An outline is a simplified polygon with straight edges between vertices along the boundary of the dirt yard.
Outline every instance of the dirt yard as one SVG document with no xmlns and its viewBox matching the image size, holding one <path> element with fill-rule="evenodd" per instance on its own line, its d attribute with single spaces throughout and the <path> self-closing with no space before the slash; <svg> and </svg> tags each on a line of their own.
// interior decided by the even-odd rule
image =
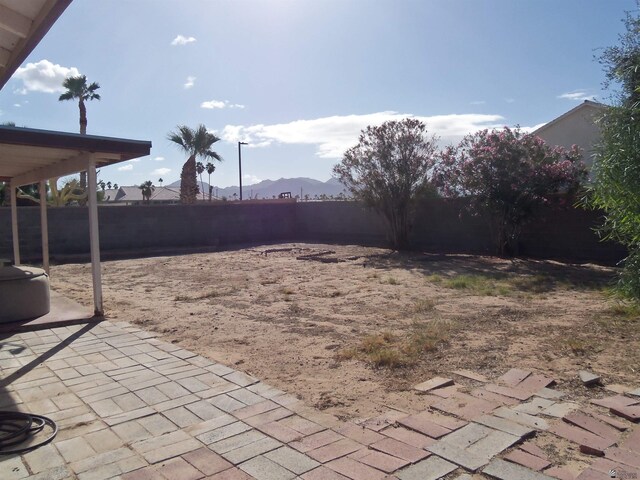
<svg viewBox="0 0 640 480">
<path fill-rule="evenodd" d="M 104 300 L 108 320 L 124 320 L 160 333 L 162 337 L 208 357 L 250 373 L 279 388 L 301 397 L 306 403 L 342 418 L 366 418 L 393 409 L 412 412 L 425 408 L 423 397 L 411 391 L 411 386 L 437 375 L 447 376 L 456 369 L 470 369 L 494 378 L 513 367 L 536 370 L 558 379 L 558 389 L 573 391 L 574 398 L 602 394 L 601 387 L 587 391 L 577 379 L 577 370 L 586 369 L 602 374 L 605 385 L 637 385 L 640 367 L 640 310 L 614 300 L 607 292 L 615 277 L 615 269 L 591 265 L 569 265 L 548 261 L 514 260 L 462 255 L 400 254 L 381 249 L 352 246 L 286 244 L 251 247 L 213 253 L 104 262 L 103 266 Z M 88 306 L 92 305 L 89 264 L 53 266 L 51 277 L 54 289 Z"/>
</svg>

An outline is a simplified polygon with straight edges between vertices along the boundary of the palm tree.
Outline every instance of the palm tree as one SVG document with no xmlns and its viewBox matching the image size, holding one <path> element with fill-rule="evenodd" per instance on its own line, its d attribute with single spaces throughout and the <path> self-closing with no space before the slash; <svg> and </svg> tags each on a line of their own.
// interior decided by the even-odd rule
<svg viewBox="0 0 640 480">
<path fill-rule="evenodd" d="M 195 130 L 183 125 L 177 125 L 177 132 L 169 132 L 168 139 L 180 146 L 183 151 L 189 155 L 188 159 L 183 166 L 181 174 L 180 197 L 181 202 L 187 204 L 195 203 L 198 191 L 196 175 L 196 158 L 211 159 L 222 161 L 222 157 L 217 153 L 211 149 L 213 144 L 220 140 L 217 136 L 207 131 L 206 127 L 201 124 Z"/>
<path fill-rule="evenodd" d="M 142 192 L 143 202 L 148 203 L 150 203 L 151 196 L 155 190 L 155 186 L 151 183 L 153 182 L 149 180 L 144 182 L 138 187 Z"/>
<path fill-rule="evenodd" d="M 67 89 L 64 93 L 59 96 L 59 101 L 70 100 L 78 100 L 79 111 L 80 115 L 80 134 L 86 135 L 87 119 L 85 101 L 96 100 L 100 100 L 100 95 L 96 92 L 100 87 L 98 83 L 94 82 L 88 85 L 86 75 L 80 75 L 73 77 L 67 77 L 63 82 L 63 87 Z M 81 172 L 80 179 L 80 184 L 81 188 L 86 188 L 86 172 Z"/>
<path fill-rule="evenodd" d="M 200 182 L 199 186 L 202 190 L 203 187 L 202 178 L 202 173 L 204 172 L 205 168 L 202 162 L 197 162 L 196 165 L 196 171 L 200 178 Z M 205 199 L 205 194 L 203 190 L 202 192 L 203 200 Z"/>
<path fill-rule="evenodd" d="M 210 162 L 209 161 L 206 165 L 206 169 L 208 174 L 209 192 L 209 200 L 211 203 L 212 197 L 212 193 L 213 187 L 211 184 L 210 177 L 211 179 L 211 174 L 213 174 L 215 170 L 215 166 Z"/>
</svg>

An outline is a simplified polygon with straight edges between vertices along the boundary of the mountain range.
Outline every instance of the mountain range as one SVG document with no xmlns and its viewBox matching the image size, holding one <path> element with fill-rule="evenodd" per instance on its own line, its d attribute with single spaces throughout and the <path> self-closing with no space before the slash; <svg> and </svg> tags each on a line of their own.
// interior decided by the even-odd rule
<svg viewBox="0 0 640 480">
<path fill-rule="evenodd" d="M 250 185 L 243 185 L 243 199 L 256 198 L 263 199 L 276 197 L 280 194 L 286 192 L 290 192 L 293 198 L 297 195 L 301 198 L 305 198 L 307 195 L 312 199 L 317 196 L 325 195 L 328 196 L 337 196 L 341 193 L 347 195 L 348 193 L 344 185 L 340 183 L 337 179 L 332 178 L 325 182 L 309 178 L 301 177 L 296 178 L 281 178 L 277 180 L 264 180 L 258 183 Z M 231 199 L 235 194 L 239 196 L 239 186 L 232 186 L 224 188 L 213 186 L 213 196 L 219 198 L 225 197 Z M 201 191 L 208 195 L 209 189 L 209 184 L 203 181 L 200 185 Z M 168 185 L 168 187 L 180 187 L 180 179 Z"/>
</svg>

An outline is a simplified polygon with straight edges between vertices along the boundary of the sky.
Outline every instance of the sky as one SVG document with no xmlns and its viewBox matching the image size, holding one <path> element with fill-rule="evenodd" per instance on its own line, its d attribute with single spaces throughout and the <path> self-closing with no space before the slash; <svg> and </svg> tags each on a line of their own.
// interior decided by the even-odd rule
<svg viewBox="0 0 640 480">
<path fill-rule="evenodd" d="M 88 134 L 152 141 L 152 155 L 101 169 L 99 179 L 130 186 L 150 180 L 156 185 L 178 181 L 186 155 L 166 137 L 178 125 L 204 125 L 221 139 L 213 147 L 223 158 L 210 181 L 220 187 L 238 185 L 238 140 L 249 144 L 242 147 L 243 185 L 267 179 L 306 177 L 326 181 L 346 149 L 357 144 L 359 132 L 367 126 L 405 117 L 421 118 L 443 146 L 460 140 L 464 135 L 485 128 L 519 125 L 527 130 L 542 125 L 587 99 L 608 102 L 611 93 L 602 89 L 603 71 L 596 58 L 606 47 L 615 45 L 624 29 L 623 15 L 638 8 L 634 0 L 74 0 L 0 93 L 0 123 L 13 122 L 18 126 L 74 132 L 79 130 L 77 102 L 58 102 L 64 77 L 81 74 L 100 84 L 101 101 L 88 102 Z"/>
</svg>

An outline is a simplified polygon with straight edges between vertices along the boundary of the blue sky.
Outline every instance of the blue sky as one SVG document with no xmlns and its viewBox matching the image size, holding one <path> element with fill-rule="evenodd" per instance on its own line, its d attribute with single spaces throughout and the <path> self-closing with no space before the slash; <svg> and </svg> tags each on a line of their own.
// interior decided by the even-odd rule
<svg viewBox="0 0 640 480">
<path fill-rule="evenodd" d="M 266 179 L 303 176 L 326 180 L 345 149 L 355 144 L 362 127 L 405 116 L 420 117 L 445 145 L 481 128 L 518 124 L 526 128 L 543 124 L 587 99 L 607 101 L 609 93 L 602 91 L 603 70 L 594 57 L 604 47 L 616 44 L 625 12 L 637 8 L 633 0 L 75 0 L 0 93 L 0 122 L 14 121 L 18 126 L 78 132 L 78 108 L 74 102 L 58 102 L 63 77 L 80 73 L 100 83 L 102 100 L 88 103 L 88 133 L 153 141 L 152 156 L 102 169 L 99 177 L 125 186 L 162 178 L 166 184 L 178 179 L 185 156 L 165 136 L 180 123 L 195 127 L 201 122 L 221 137 L 215 149 L 224 159 L 212 177 L 212 183 L 219 186 L 238 185 L 237 140 L 248 141 L 243 150 L 244 185 Z"/>
</svg>

